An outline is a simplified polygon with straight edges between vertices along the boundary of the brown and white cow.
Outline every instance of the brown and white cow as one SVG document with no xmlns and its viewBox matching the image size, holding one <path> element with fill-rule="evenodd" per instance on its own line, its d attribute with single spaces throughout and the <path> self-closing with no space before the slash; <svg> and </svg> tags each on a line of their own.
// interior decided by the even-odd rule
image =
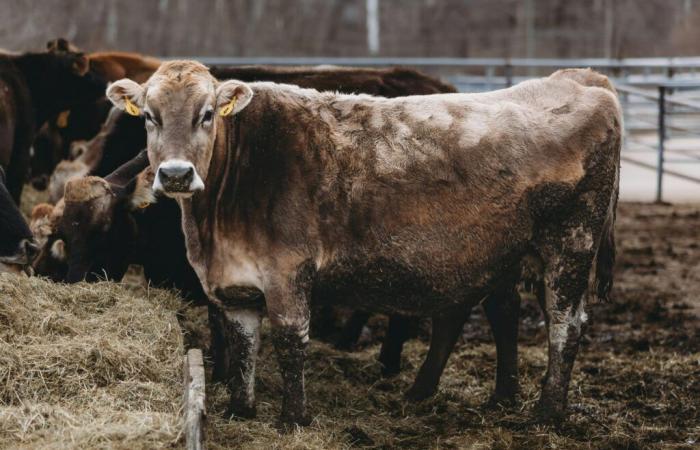
<svg viewBox="0 0 700 450">
<path fill-rule="evenodd" d="M 582 71 L 566 71 L 487 94 L 452 94 L 388 99 L 330 93 L 271 83 L 218 82 L 203 65 L 190 61 L 168 61 L 143 85 L 124 79 L 109 87 L 108 96 L 117 107 L 141 110 L 145 114 L 150 164 L 156 174 L 153 188 L 177 199 L 182 210 L 188 257 L 212 303 L 220 306 L 233 326 L 230 344 L 237 356 L 230 408 L 243 417 L 254 413 L 254 369 L 262 310 L 267 309 L 284 385 L 281 423 L 308 423 L 303 370 L 309 322 L 309 297 L 348 299 L 353 305 L 382 311 L 433 315 L 446 334 L 460 333 L 453 323 L 482 298 L 516 282 L 524 259 L 542 270 L 541 294 L 548 324 L 549 362 L 537 411 L 544 420 L 561 420 L 565 414 L 569 380 L 586 316 L 587 297 L 604 294 L 609 284 L 610 245 L 604 253 L 598 249 L 611 236 L 618 189 L 621 114 L 619 104 L 605 77 Z M 263 292 L 265 305 L 255 302 Z"/>
</svg>

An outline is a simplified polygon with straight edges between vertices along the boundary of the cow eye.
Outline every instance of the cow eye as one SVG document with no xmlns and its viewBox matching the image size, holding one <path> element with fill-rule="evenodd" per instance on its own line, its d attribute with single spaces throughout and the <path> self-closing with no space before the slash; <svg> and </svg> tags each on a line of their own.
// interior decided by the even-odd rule
<svg viewBox="0 0 700 450">
<path fill-rule="evenodd" d="M 202 124 L 205 124 L 211 121 L 213 117 L 213 111 L 211 110 L 207 110 L 204 114 L 202 120 Z"/>
<path fill-rule="evenodd" d="M 154 125 L 158 125 L 157 124 L 152 115 L 147 111 L 145 111 L 144 114 L 146 121 L 147 121 Z"/>
</svg>

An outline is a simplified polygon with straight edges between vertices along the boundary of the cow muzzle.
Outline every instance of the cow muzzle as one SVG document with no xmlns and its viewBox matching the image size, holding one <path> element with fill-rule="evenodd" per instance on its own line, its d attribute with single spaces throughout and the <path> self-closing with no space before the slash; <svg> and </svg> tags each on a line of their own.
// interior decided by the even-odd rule
<svg viewBox="0 0 700 450">
<path fill-rule="evenodd" d="M 169 160 L 160 164 L 154 179 L 153 188 L 155 192 L 162 192 L 169 196 L 177 197 L 178 196 L 188 196 L 192 194 L 196 191 L 204 189 L 204 184 L 192 163 L 182 160 Z"/>
</svg>

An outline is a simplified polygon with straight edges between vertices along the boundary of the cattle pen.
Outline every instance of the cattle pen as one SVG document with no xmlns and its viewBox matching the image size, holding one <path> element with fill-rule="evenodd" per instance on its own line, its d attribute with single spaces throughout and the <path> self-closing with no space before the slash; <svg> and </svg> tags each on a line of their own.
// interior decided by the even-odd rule
<svg viewBox="0 0 700 450">
<path fill-rule="evenodd" d="M 570 384 L 568 416 L 561 424 L 543 424 L 533 413 L 548 365 L 548 319 L 527 281 L 518 286 L 521 302 L 517 334 L 520 389 L 513 403 L 494 401 L 492 394 L 500 359 L 488 315 L 478 304 L 461 330 L 435 395 L 417 402 L 406 397 L 434 336 L 429 317 L 418 318 L 397 364 L 397 373 L 388 373 L 380 359 L 394 327 L 392 314 L 362 315 L 353 340 L 343 341 L 357 310 L 313 311 L 302 382 L 307 391 L 308 423 L 289 426 L 278 420 L 286 402 L 285 376 L 279 373 L 277 336 L 268 317 L 257 329 L 247 320 L 236 322 L 237 333 L 259 335 L 259 345 L 233 346 L 234 350 L 258 355 L 256 371 L 250 388 L 256 390 L 257 404 L 248 418 L 232 413 L 234 380 L 252 382 L 241 372 L 224 380 L 216 364 L 237 358 L 223 350 L 211 306 L 172 283 L 165 288 L 150 278 L 154 260 L 170 278 L 186 278 L 173 268 L 171 254 L 149 244 L 165 234 L 161 217 L 144 219 L 155 201 L 153 172 L 140 169 L 134 177 L 109 178 L 137 159 L 149 160 L 143 145 L 132 147 L 139 155 L 103 174 L 61 185 L 53 205 L 46 205 L 48 194 L 27 183 L 20 206 L 37 240 L 44 239 L 39 256 L 67 266 L 71 263 L 66 237 L 72 232 L 74 240 L 119 253 L 139 253 L 140 263 L 130 262 L 116 278 L 102 268 L 69 281 L 69 269 L 60 266 L 64 273 L 37 270 L 38 278 L 0 272 L 0 448 L 103 448 L 136 449 L 167 448 L 208 449 L 485 448 L 646 449 L 695 448 L 700 440 L 700 86 L 700 58 L 562 59 L 505 58 L 303 57 L 187 57 L 224 70 L 244 66 L 309 66 L 322 73 L 338 67 L 413 67 L 464 92 L 488 92 L 547 76 L 559 68 L 593 68 L 612 79 L 624 114 L 624 144 L 621 154 L 620 201 L 616 211 L 614 283 L 609 300 L 593 300 L 582 316 L 588 318 Z M 144 130 L 144 105 L 134 105 L 124 92 L 125 118 Z M 123 213 L 98 222 L 107 206 Z M 175 233 L 183 241 L 181 216 L 176 214 Z M 121 234 L 96 235 L 114 225 Z M 66 116 L 60 114 L 52 124 L 59 129 Z M 40 222 L 36 211 L 50 211 Z M 280 124 L 281 131 L 299 124 Z M 86 199 L 77 210 L 79 193 Z M 252 301 L 262 300 L 257 290 Z M 238 98 L 231 99 L 229 114 Z"/>
</svg>

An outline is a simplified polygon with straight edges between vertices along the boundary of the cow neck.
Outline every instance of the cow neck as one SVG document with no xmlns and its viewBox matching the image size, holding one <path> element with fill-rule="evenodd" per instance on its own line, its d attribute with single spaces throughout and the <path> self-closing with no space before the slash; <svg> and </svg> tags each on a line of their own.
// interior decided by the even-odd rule
<svg viewBox="0 0 700 450">
<path fill-rule="evenodd" d="M 212 159 L 205 183 L 205 190 L 189 199 L 179 200 L 182 213 L 182 225 L 186 243 L 188 260 L 195 271 L 202 285 L 208 293 L 209 290 L 207 280 L 208 262 L 207 255 L 211 256 L 211 252 L 218 218 L 218 209 L 230 171 L 233 158 L 230 148 L 235 150 L 238 146 L 234 144 L 239 128 L 237 116 L 229 120 L 223 119 L 217 130 L 217 134 L 212 152 Z"/>
</svg>

